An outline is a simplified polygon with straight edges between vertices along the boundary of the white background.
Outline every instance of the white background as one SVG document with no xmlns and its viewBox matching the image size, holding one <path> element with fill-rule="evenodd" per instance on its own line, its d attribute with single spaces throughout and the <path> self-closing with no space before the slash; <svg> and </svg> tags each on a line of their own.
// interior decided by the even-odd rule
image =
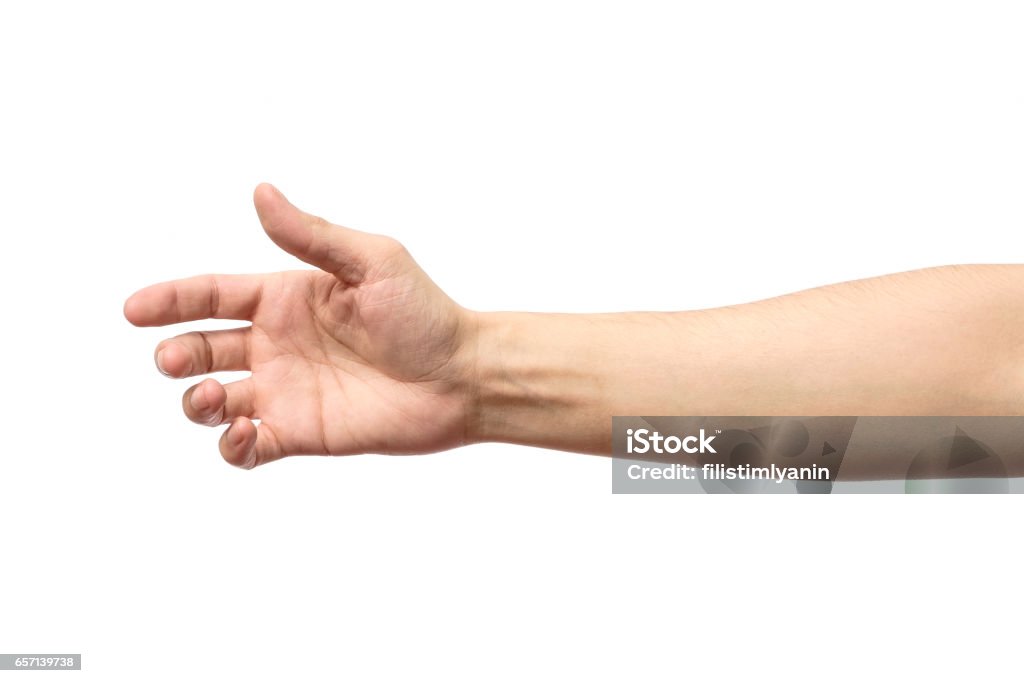
<svg viewBox="0 0 1024 683">
<path fill-rule="evenodd" d="M 0 455 L 0 651 L 85 653 L 84 672 L 9 676 L 104 681 L 171 680 L 733 680 L 770 675 L 789 680 L 1019 676 L 1019 630 L 1002 625 L 1021 609 L 1019 498 L 612 496 L 609 460 L 505 445 L 485 445 L 419 458 L 290 459 L 248 473 L 228 467 L 216 452 L 217 433 L 184 420 L 178 403 L 190 380 L 165 380 L 152 367 L 152 348 L 177 330 L 134 330 L 120 316 L 129 293 L 151 282 L 199 273 L 263 271 L 297 267 L 262 234 L 249 200 L 257 182 L 273 181 L 300 206 L 352 227 L 395 235 L 458 302 L 473 308 L 583 311 L 704 307 L 742 301 L 835 281 L 940 263 L 1021 261 L 1024 218 L 1024 19 L 1019 3 L 885 2 L 564 3 L 530 3 L 87 3 L 5 2 L 0 9 L 0 350 L 3 362 Z"/>
</svg>

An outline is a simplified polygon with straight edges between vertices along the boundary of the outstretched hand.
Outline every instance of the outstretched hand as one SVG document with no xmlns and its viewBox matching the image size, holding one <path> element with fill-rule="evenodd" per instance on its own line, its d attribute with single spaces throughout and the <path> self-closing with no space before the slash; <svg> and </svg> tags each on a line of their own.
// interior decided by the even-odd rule
<svg viewBox="0 0 1024 683">
<path fill-rule="evenodd" d="M 815 289 L 740 306 L 691 311 L 572 314 L 468 311 L 445 296 L 395 240 L 340 227 L 298 210 L 270 185 L 260 185 L 253 198 L 265 231 L 278 246 L 319 269 L 260 275 L 210 275 L 155 285 L 135 293 L 125 304 L 125 315 L 133 324 L 154 326 L 212 318 L 250 320 L 250 328 L 189 333 L 163 341 L 155 353 L 158 367 L 171 377 L 190 377 L 219 371 L 249 370 L 250 378 L 224 385 L 208 378 L 184 393 L 183 410 L 195 422 L 213 426 L 231 423 L 221 438 L 221 453 L 230 463 L 249 468 L 292 454 L 418 453 L 441 450 L 473 442 L 495 441 L 598 454 L 612 453 L 611 415 L 1019 415 L 1024 287 L 1022 266 L 964 266 L 930 269 Z M 846 458 L 843 471 L 866 477 L 906 473 L 893 458 L 858 469 Z M 823 319 L 845 328 L 838 336 Z"/>
<path fill-rule="evenodd" d="M 441 450 L 465 443 L 474 361 L 475 314 L 457 305 L 433 283 L 401 245 L 393 239 L 341 227 L 296 209 L 277 189 L 264 183 L 256 188 L 253 199 L 264 230 L 279 247 L 320 270 L 302 270 L 260 275 L 205 275 L 150 286 L 133 294 L 125 303 L 124 315 L 135 326 L 157 326 L 214 318 L 251 321 L 251 326 L 227 330 L 191 332 L 162 341 L 156 349 L 156 366 L 170 378 L 192 377 L 220 371 L 251 370 L 249 378 L 223 385 L 210 377 L 186 390 L 182 401 L 185 414 L 196 423 L 212 426 L 231 423 L 220 439 L 220 453 L 231 464 L 249 468 L 293 454 L 417 453 Z"/>
</svg>

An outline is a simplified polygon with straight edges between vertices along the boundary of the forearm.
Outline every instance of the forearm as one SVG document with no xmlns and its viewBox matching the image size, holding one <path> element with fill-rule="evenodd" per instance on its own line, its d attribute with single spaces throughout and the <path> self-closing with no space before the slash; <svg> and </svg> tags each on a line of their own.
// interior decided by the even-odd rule
<svg viewBox="0 0 1024 683">
<path fill-rule="evenodd" d="M 703 311 L 585 315 L 509 313 L 478 314 L 470 437 L 474 441 L 501 441 L 597 453 L 610 453 L 611 415 L 1006 415 L 1021 413 L 1021 369 L 1024 356 L 1024 266 L 973 266 L 932 269 L 830 286 L 745 305 Z"/>
</svg>

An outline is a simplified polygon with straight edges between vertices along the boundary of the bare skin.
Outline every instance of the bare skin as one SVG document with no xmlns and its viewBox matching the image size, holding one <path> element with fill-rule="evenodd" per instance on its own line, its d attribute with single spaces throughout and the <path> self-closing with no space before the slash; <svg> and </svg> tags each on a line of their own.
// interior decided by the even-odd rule
<svg viewBox="0 0 1024 683">
<path fill-rule="evenodd" d="M 962 266 L 931 269 L 816 289 L 751 304 L 703 311 L 585 315 L 474 312 L 460 306 L 440 290 L 395 240 L 334 225 L 294 207 L 272 185 L 257 186 L 253 199 L 264 230 L 279 247 L 318 269 L 260 275 L 208 275 L 154 285 L 133 294 L 124 305 L 125 317 L 135 325 L 153 326 L 215 318 L 251 321 L 251 326 L 227 331 L 192 332 L 160 342 L 155 353 L 159 370 L 174 378 L 231 370 L 251 370 L 251 378 L 223 385 L 209 377 L 185 392 L 182 409 L 192 421 L 211 426 L 230 424 L 219 443 L 227 462 L 247 468 L 296 454 L 426 453 L 481 441 L 502 441 L 593 453 L 609 453 L 611 415 L 1011 415 L 1020 413 L 1024 335 L 1024 273 L 1019 266 Z"/>
<path fill-rule="evenodd" d="M 228 331 L 192 332 L 161 342 L 156 351 L 157 368 L 171 377 L 186 377 L 227 370 L 251 370 L 249 379 L 223 385 L 209 378 L 189 389 L 183 397 L 183 410 L 192 421 L 212 426 L 231 423 L 220 442 L 221 453 L 229 463 L 250 467 L 293 454 L 416 453 L 452 448 L 466 443 L 467 384 L 472 360 L 467 341 L 473 337 L 473 317 L 454 303 L 426 276 L 400 244 L 389 238 L 334 226 L 294 208 L 274 187 L 261 184 L 253 196 L 264 229 L 279 246 L 322 270 L 301 270 L 263 275 L 209 275 L 155 285 L 137 292 L 125 303 L 125 317 L 135 325 L 160 325 L 211 318 L 250 320 L 252 326 Z"/>
</svg>

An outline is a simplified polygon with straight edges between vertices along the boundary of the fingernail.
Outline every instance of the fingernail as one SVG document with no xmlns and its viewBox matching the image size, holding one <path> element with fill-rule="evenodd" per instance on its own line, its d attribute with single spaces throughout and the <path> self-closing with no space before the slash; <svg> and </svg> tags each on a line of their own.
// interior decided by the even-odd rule
<svg viewBox="0 0 1024 683">
<path fill-rule="evenodd" d="M 190 402 L 194 410 L 200 413 L 205 412 L 209 407 L 209 403 L 200 384 L 192 393 L 190 397 Z"/>
<path fill-rule="evenodd" d="M 155 363 L 159 372 L 167 377 L 171 377 L 170 373 L 165 369 L 164 360 L 164 353 L 165 349 L 161 347 L 157 352 L 155 356 Z"/>
</svg>

